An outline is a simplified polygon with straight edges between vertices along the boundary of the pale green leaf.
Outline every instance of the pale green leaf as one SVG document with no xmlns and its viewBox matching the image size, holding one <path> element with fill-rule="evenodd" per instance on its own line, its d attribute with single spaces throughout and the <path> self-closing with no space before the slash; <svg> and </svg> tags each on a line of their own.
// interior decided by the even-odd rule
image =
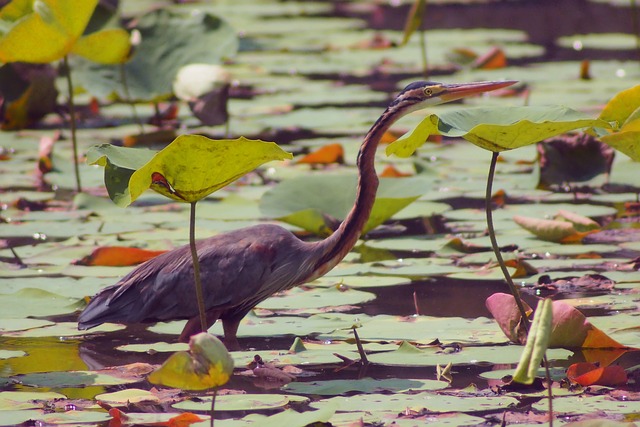
<svg viewBox="0 0 640 427">
<path fill-rule="evenodd" d="M 526 343 L 519 362 L 512 380 L 525 384 L 532 384 L 548 346 L 551 334 L 553 317 L 552 300 L 545 299 L 538 303 L 534 318 L 529 331 Z"/>
</svg>

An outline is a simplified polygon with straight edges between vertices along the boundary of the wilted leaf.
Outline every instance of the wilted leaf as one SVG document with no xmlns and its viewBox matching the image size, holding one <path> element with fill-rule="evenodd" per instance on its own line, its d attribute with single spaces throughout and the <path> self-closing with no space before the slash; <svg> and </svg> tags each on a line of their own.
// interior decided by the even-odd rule
<svg viewBox="0 0 640 427">
<path fill-rule="evenodd" d="M 503 293 L 495 293 L 486 299 L 485 303 L 487 308 L 509 340 L 515 343 L 524 344 L 526 337 L 526 331 L 521 320 L 522 316 L 518 308 L 512 295 Z M 532 309 L 524 303 L 526 312 L 528 316 L 532 313 Z"/>
<path fill-rule="evenodd" d="M 626 384 L 628 380 L 626 372 L 622 367 L 617 365 L 602 367 L 592 363 L 584 362 L 580 363 L 575 363 L 569 366 L 567 370 L 567 376 L 572 382 L 576 382 L 584 387 L 593 385 L 610 386 L 618 386 Z"/>
<path fill-rule="evenodd" d="M 541 362 L 545 354 L 550 338 L 552 322 L 552 301 L 549 299 L 544 299 L 538 303 L 533 322 L 531 324 L 524 349 L 517 367 L 513 376 L 514 381 L 524 384 L 532 384 L 535 378 Z"/>
<path fill-rule="evenodd" d="M 153 383 L 186 390 L 202 390 L 223 385 L 228 381 L 233 372 L 234 362 L 223 343 L 215 337 L 207 333 L 201 333 L 190 338 L 189 352 L 178 352 L 169 357 L 161 367 L 149 375 L 148 380 Z"/>
<path fill-rule="evenodd" d="M 531 218 L 518 215 L 513 217 L 514 222 L 523 228 L 532 233 L 542 240 L 554 242 L 561 242 L 571 236 L 575 236 L 578 232 L 574 227 L 572 223 L 565 221 Z"/>
<path fill-rule="evenodd" d="M 544 107 L 493 107 L 446 111 L 439 114 L 430 114 L 414 129 L 387 147 L 387 155 L 393 154 L 403 157 L 408 157 L 425 142 L 429 135 L 436 134 L 452 137 L 461 137 L 482 148 L 496 152 L 505 151 L 532 144 L 562 133 L 581 128 L 592 127 L 610 128 L 610 124 L 602 120 L 592 119 L 575 110 L 559 106 L 546 106 Z"/>
<path fill-rule="evenodd" d="M 577 309 L 561 301 L 553 301 L 553 314 L 552 329 L 548 348 L 618 349 L 630 348 L 619 343 L 591 324 L 585 316 Z M 516 328 L 520 321 L 520 314 L 514 299 L 512 295 L 500 293 L 496 293 L 487 298 L 486 303 L 487 307 L 507 337 L 512 341 L 518 343 L 522 342 Z M 525 304 L 525 308 L 528 312 L 530 308 Z"/>
<path fill-rule="evenodd" d="M 562 135 L 537 144 L 540 169 L 540 175 L 537 187 L 544 189 L 553 185 L 560 186 L 569 183 L 583 182 L 588 181 L 601 174 L 610 174 L 615 154 L 614 150 L 595 137 L 585 133 L 579 133 L 575 135 Z"/>
</svg>

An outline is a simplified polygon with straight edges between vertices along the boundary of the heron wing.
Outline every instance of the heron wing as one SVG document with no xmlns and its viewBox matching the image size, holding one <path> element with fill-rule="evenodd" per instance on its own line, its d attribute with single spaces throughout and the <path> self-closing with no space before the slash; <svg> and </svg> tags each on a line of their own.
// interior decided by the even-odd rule
<svg viewBox="0 0 640 427">
<path fill-rule="evenodd" d="M 275 225 L 259 225 L 219 235 L 197 242 L 201 278 L 204 289 L 206 309 L 230 309 L 248 304 L 252 306 L 280 290 L 295 285 L 301 273 L 299 260 L 305 244 L 287 231 Z M 161 255 L 141 265 L 126 276 L 117 284 L 104 289 L 92 300 L 79 319 L 79 327 L 86 329 L 108 321 L 129 323 L 186 318 L 197 316 L 193 266 L 190 249 L 187 245 Z"/>
</svg>

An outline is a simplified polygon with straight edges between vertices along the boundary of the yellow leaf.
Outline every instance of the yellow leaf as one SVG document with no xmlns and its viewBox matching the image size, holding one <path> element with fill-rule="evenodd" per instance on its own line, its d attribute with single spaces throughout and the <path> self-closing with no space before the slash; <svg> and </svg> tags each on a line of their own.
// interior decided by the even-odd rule
<svg viewBox="0 0 640 427">
<path fill-rule="evenodd" d="M 45 23 L 41 17 L 37 14 L 31 14 L 16 24 L 5 36 L 0 39 L 0 61 L 5 63 L 12 62 L 43 63 L 53 62 L 62 58 L 70 51 L 70 44 L 68 38 L 55 27 Z"/>
<path fill-rule="evenodd" d="M 148 380 L 153 383 L 186 390 L 203 390 L 223 385 L 228 381 L 233 371 L 233 360 L 223 344 L 215 337 L 207 333 L 201 333 L 192 337 L 189 344 L 190 352 L 178 352 L 169 357 L 161 367 L 148 376 Z"/>
<path fill-rule="evenodd" d="M 174 200 L 191 203 L 201 199 L 234 181 L 264 163 L 275 160 L 292 159 L 292 155 L 284 151 L 274 143 L 247 139 L 243 137 L 233 140 L 214 140 L 198 135 L 181 135 L 132 175 L 128 185 L 132 203 L 146 190 L 150 188 Z"/>
<path fill-rule="evenodd" d="M 638 85 L 618 93 L 610 100 L 600 114 L 599 119 L 610 122 L 617 122 L 620 128 L 627 120 L 640 106 L 640 85 Z"/>
<path fill-rule="evenodd" d="M 33 0 L 14 0 L 9 3 L 0 9 L 0 20 L 11 22 L 15 21 L 33 11 Z"/>
<path fill-rule="evenodd" d="M 33 13 L 27 15 L 18 21 L 0 41 L 0 62 L 10 62 L 47 63 L 61 59 L 71 51 L 74 45 L 85 29 L 99 0 L 36 0 L 33 4 Z M 13 17 L 25 11 L 24 7 L 20 7 L 15 11 L 9 11 L 9 16 Z"/>
<path fill-rule="evenodd" d="M 72 48 L 72 52 L 97 63 L 106 64 L 115 64 L 125 62 L 128 58 L 131 46 L 128 32 L 122 29 L 116 28 L 112 28 L 99 31 L 80 38 Z"/>
</svg>

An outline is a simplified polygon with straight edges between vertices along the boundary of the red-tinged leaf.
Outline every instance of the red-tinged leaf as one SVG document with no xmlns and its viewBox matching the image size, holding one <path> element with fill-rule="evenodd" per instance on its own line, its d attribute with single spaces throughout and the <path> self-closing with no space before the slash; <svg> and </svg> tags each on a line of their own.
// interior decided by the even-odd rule
<svg viewBox="0 0 640 427">
<path fill-rule="evenodd" d="M 523 344 L 526 340 L 526 333 L 522 324 L 519 310 L 512 295 L 501 293 L 496 293 L 487 298 L 485 303 L 487 308 L 491 313 L 498 324 L 507 337 L 513 342 Z M 530 315 L 532 309 L 524 303 L 527 314 Z"/>
<path fill-rule="evenodd" d="M 96 249 L 89 255 L 75 262 L 76 265 L 97 266 L 130 266 L 139 264 L 159 255 L 167 251 L 151 251 L 137 248 L 125 247 L 101 247 Z"/>
<path fill-rule="evenodd" d="M 622 367 L 617 365 L 613 366 L 601 367 L 592 363 L 585 362 L 581 363 L 576 363 L 570 366 L 567 370 L 567 377 L 572 381 L 584 386 L 598 385 L 605 386 L 616 386 L 625 385 L 628 380 L 626 372 Z"/>
<path fill-rule="evenodd" d="M 502 49 L 495 47 L 490 50 L 490 51 L 476 59 L 473 64 L 473 68 L 482 69 L 494 69 L 505 68 L 507 65 L 507 60 L 506 55 Z"/>
<path fill-rule="evenodd" d="M 553 301 L 553 318 L 551 335 L 548 346 L 550 348 L 618 349 L 632 349 L 619 343 L 591 324 L 585 316 L 577 309 L 561 301 Z M 514 299 L 510 294 L 497 293 L 490 296 L 486 301 L 486 305 L 507 337 L 512 341 L 518 343 L 523 343 L 518 327 L 521 317 Z M 525 309 L 531 309 L 525 305 Z"/>
<path fill-rule="evenodd" d="M 298 160 L 297 163 L 310 164 L 326 164 L 337 163 L 341 164 L 344 163 L 344 150 L 341 144 L 334 144 L 326 145 L 312 152 Z"/>
<path fill-rule="evenodd" d="M 411 176 L 413 174 L 409 173 L 405 173 L 400 171 L 392 165 L 387 165 L 381 173 L 380 172 L 380 177 L 389 178 L 395 178 Z"/>
</svg>

